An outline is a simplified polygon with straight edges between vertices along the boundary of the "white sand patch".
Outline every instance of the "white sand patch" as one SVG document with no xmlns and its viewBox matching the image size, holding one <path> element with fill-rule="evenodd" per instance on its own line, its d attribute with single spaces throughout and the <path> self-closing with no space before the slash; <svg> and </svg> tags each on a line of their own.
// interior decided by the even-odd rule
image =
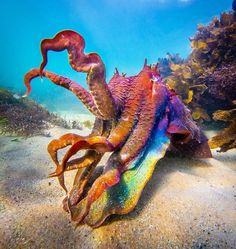
<svg viewBox="0 0 236 249">
<path fill-rule="evenodd" d="M 94 122 L 95 118 L 91 113 L 91 115 L 89 114 L 82 114 L 75 111 L 76 112 L 70 111 L 58 111 L 57 114 L 66 120 L 69 121 L 77 120 L 81 122 L 89 120 L 88 121 Z"/>
</svg>

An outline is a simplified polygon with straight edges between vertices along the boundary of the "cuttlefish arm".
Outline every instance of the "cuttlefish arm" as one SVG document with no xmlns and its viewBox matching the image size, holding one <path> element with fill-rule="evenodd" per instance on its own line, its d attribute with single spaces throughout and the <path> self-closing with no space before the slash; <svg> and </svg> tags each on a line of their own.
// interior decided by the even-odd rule
<svg viewBox="0 0 236 249">
<path fill-rule="evenodd" d="M 87 83 L 95 104 L 97 108 L 104 120 L 109 120 L 115 118 L 116 113 L 116 109 L 115 104 L 108 86 L 105 81 L 106 73 L 105 67 L 102 60 L 98 54 L 94 53 L 85 54 L 84 52 L 85 42 L 82 36 L 74 31 L 68 30 L 64 30 L 55 35 L 52 39 L 44 39 L 41 43 L 41 51 L 43 60 L 40 66 L 40 76 L 43 76 L 43 71 L 46 65 L 47 65 L 48 57 L 47 55 L 48 51 L 60 51 L 67 50 L 69 57 L 69 62 L 72 68 L 78 72 L 83 72 L 87 73 Z"/>
<path fill-rule="evenodd" d="M 130 164 L 130 170 L 125 171 L 122 175 L 120 182 L 116 185 L 109 188 L 93 203 L 88 214 L 84 220 L 89 226 L 96 227 L 100 226 L 109 215 L 114 214 L 126 214 L 134 209 L 138 201 L 145 186 L 151 177 L 155 167 L 156 163 L 164 156 L 167 149 L 169 145 L 170 141 L 166 133 L 168 122 L 166 115 L 164 118 L 159 121 L 159 122 L 153 130 L 151 138 L 143 153 L 142 153 L 134 160 Z"/>
<path fill-rule="evenodd" d="M 147 89 L 144 97 L 142 94 L 142 101 L 138 101 L 139 105 L 131 105 L 131 103 L 127 106 L 135 107 L 140 113 L 138 122 L 132 122 L 133 128 L 128 128 L 128 138 L 121 148 L 114 152 L 109 159 L 105 167 L 102 175 L 94 182 L 85 199 L 84 199 L 75 207 L 71 207 L 71 213 L 72 219 L 78 223 L 80 223 L 87 214 L 93 202 L 95 202 L 101 195 L 107 189 L 120 182 L 123 172 L 134 166 L 128 162 L 136 158 L 143 150 L 151 136 L 151 133 L 156 122 L 165 112 L 168 97 L 166 89 L 162 84 L 155 84 L 156 93 L 153 95 L 152 87 L 153 85 L 148 74 L 144 71 L 138 76 L 138 83 L 142 84 L 141 86 L 145 85 L 145 89 Z M 113 146 L 119 140 L 118 137 L 119 132 L 113 130 L 108 140 L 113 141 Z M 122 121 L 114 129 L 121 129 L 122 138 L 127 136 L 124 136 L 125 127 Z M 124 113 L 130 113 L 129 117 L 130 117 L 138 112 L 133 110 L 130 112 L 125 111 Z M 135 99 L 130 98 L 133 104 Z M 136 100 L 138 95 L 136 93 Z"/>
<path fill-rule="evenodd" d="M 50 81 L 57 85 L 67 89 L 75 94 L 92 114 L 101 119 L 105 118 L 103 116 L 98 109 L 91 94 L 87 91 L 80 85 L 70 79 L 66 77 L 61 76 L 49 71 L 45 70 L 41 71 L 41 76 L 48 78 Z M 31 82 L 34 78 L 39 77 L 40 73 L 40 69 L 34 68 L 29 71 L 24 77 L 24 83 L 27 89 L 26 94 L 22 97 L 27 97 L 31 91 Z"/>
</svg>

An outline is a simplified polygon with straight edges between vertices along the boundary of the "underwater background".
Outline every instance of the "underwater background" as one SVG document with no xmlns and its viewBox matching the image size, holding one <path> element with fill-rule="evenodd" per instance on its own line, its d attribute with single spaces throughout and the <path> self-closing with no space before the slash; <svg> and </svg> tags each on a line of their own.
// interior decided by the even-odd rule
<svg viewBox="0 0 236 249">
<path fill-rule="evenodd" d="M 93 0 L 23 1 L 9 0 L 1 3 L 0 109 L 0 249 L 50 248 L 54 249 L 141 248 L 145 249 L 170 248 L 236 248 L 236 0 L 226 0 Z M 32 88 L 28 97 L 22 97 L 26 92 L 24 74 L 30 79 L 39 75 L 38 71 L 28 71 L 33 68 L 39 68 L 42 61 L 40 43 L 43 39 L 52 38 L 61 30 L 72 30 L 81 34 L 86 44 L 84 54 L 96 52 L 105 64 L 107 83 L 114 76 L 126 76 L 125 81 L 119 80 L 109 88 L 114 98 L 121 94 L 121 102 L 115 102 L 115 115 L 107 120 L 100 120 L 94 123 L 95 116 L 100 118 L 113 110 L 104 94 L 98 98 L 104 105 L 96 101 L 96 90 L 90 92 L 96 108 L 92 115 L 73 92 L 77 87 L 70 79 L 87 89 L 86 74 L 74 71 L 68 61 L 68 51 L 55 52 L 49 50 L 46 70 L 70 78 L 65 82 L 75 88 L 70 91 L 53 83 L 45 77 L 30 80 Z M 102 180 L 103 193 L 93 203 L 88 213 L 84 212 L 88 195 L 99 188 L 95 183 L 107 173 L 102 170 L 111 164 L 118 172 L 118 176 L 105 178 L 106 185 Z M 106 143 L 111 134 L 122 138 L 125 142 L 117 147 Z M 56 174 L 67 155 L 63 170 L 64 181 L 60 178 L 47 176 Z M 148 85 L 143 77 L 139 82 L 133 76 L 148 71 Z M 76 33 L 64 32 L 70 41 L 79 39 Z M 69 195 L 61 188 L 64 184 L 69 188 Z M 132 119 L 130 127 L 126 125 L 127 117 Z M 125 147 L 128 152 L 116 157 Z M 85 158 L 84 169 L 72 168 L 83 164 Z M 157 62 L 161 78 L 154 67 Z M 129 161 L 120 163 L 123 155 Z M 128 171 L 120 171 L 127 165 Z M 58 164 L 54 157 L 55 153 L 59 160 Z M 117 184 L 111 181 L 120 178 Z M 137 99 L 137 106 L 131 102 Z M 160 105 L 153 105 L 156 99 Z M 60 77 L 53 82 L 60 82 Z M 130 105 L 123 104 L 130 100 Z M 137 149 L 141 143 L 142 149 Z"/>
<path fill-rule="evenodd" d="M 183 58 L 187 58 L 191 50 L 189 38 L 194 36 L 198 24 L 208 24 L 214 16 L 218 16 L 222 11 L 231 10 L 232 0 L 207 1 L 195 0 L 153 0 L 111 1 L 107 0 L 97 1 L 76 0 L 70 1 L 28 1 L 4 1 L 1 5 L 1 38 L 0 43 L 2 56 L 1 65 L 0 84 L 20 95 L 24 95 L 25 89 L 23 82 L 24 74 L 31 68 L 38 67 L 42 61 L 39 44 L 42 39 L 49 37 L 64 29 L 70 29 L 78 32 L 86 39 L 86 46 L 85 51 L 93 51 L 98 53 L 104 61 L 107 73 L 107 81 L 112 77 L 115 67 L 128 75 L 136 75 L 143 66 L 144 58 L 148 58 L 148 63 L 156 63 L 159 58 L 165 58 L 167 53 L 178 54 Z M 33 84 L 33 90 L 29 96 L 52 111 L 70 111 L 87 113 L 87 111 L 73 94 L 52 84 L 46 79 L 34 79 Z M 67 55 L 65 51 L 60 53 L 49 53 L 49 59 L 48 70 L 73 79 L 86 88 L 85 74 L 74 72 L 67 63 Z"/>
</svg>

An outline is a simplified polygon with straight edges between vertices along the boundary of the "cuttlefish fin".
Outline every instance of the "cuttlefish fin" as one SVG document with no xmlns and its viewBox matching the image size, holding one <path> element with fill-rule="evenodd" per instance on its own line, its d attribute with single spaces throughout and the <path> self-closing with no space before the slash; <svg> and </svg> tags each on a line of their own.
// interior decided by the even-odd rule
<svg viewBox="0 0 236 249">
<path fill-rule="evenodd" d="M 138 156 L 135 160 L 131 162 L 134 166 L 129 168 L 132 168 L 124 172 L 119 183 L 116 185 L 106 190 L 100 197 L 97 201 L 93 203 L 88 214 L 84 220 L 89 226 L 96 227 L 100 226 L 109 215 L 114 214 L 126 214 L 134 209 L 141 195 L 142 191 L 147 183 L 151 177 L 154 170 L 156 164 L 165 154 L 170 142 L 168 137 L 166 134 L 166 126 L 164 127 L 162 123 L 156 128 L 152 138 L 150 142 L 147 146 L 144 152 Z"/>
</svg>

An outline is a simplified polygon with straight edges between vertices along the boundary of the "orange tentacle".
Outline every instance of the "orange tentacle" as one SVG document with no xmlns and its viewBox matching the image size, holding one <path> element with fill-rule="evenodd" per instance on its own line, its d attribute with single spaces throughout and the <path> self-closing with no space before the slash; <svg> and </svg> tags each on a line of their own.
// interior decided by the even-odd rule
<svg viewBox="0 0 236 249">
<path fill-rule="evenodd" d="M 61 76 L 45 70 L 42 71 L 42 76 L 43 76 L 49 79 L 55 84 L 65 88 L 71 91 L 79 98 L 89 111 L 97 117 L 102 119 L 104 118 L 103 116 L 97 108 L 94 102 L 93 98 L 90 93 L 85 90 L 84 88 L 68 78 Z M 32 69 L 25 75 L 24 79 L 24 83 L 27 89 L 26 94 L 22 97 L 24 97 L 28 96 L 31 90 L 31 80 L 39 76 L 40 72 L 39 69 Z"/>
<path fill-rule="evenodd" d="M 105 67 L 101 59 L 97 53 L 84 54 L 84 49 L 85 43 L 83 37 L 77 33 L 69 30 L 65 30 L 57 34 L 54 38 L 50 39 L 46 39 L 41 42 L 41 50 L 43 58 L 40 68 L 40 75 L 43 76 L 43 70 L 47 63 L 47 53 L 49 50 L 58 51 L 67 50 L 69 55 L 69 62 L 73 69 L 79 72 L 87 72 L 87 82 L 97 108 L 102 115 L 104 120 L 107 119 L 111 119 L 115 117 L 115 105 L 112 97 L 108 87 L 105 81 Z"/>
<path fill-rule="evenodd" d="M 67 152 L 64 157 L 62 161 L 61 165 L 59 165 L 54 173 L 50 174 L 51 177 L 58 176 L 62 174 L 65 170 L 68 160 L 80 150 L 88 149 L 93 150 L 95 150 L 100 153 L 109 152 L 113 151 L 114 149 L 114 147 L 107 141 L 106 137 L 98 136 L 94 136 L 92 137 L 84 138 L 78 141 L 74 144 L 72 146 Z"/>
<path fill-rule="evenodd" d="M 71 133 L 69 133 L 62 136 L 58 139 L 55 139 L 51 141 L 48 145 L 48 152 L 50 155 L 53 161 L 56 165 L 59 165 L 57 154 L 57 151 L 60 149 L 64 148 L 69 145 L 71 145 L 80 140 L 84 137 L 82 137 L 78 135 Z"/>
</svg>

